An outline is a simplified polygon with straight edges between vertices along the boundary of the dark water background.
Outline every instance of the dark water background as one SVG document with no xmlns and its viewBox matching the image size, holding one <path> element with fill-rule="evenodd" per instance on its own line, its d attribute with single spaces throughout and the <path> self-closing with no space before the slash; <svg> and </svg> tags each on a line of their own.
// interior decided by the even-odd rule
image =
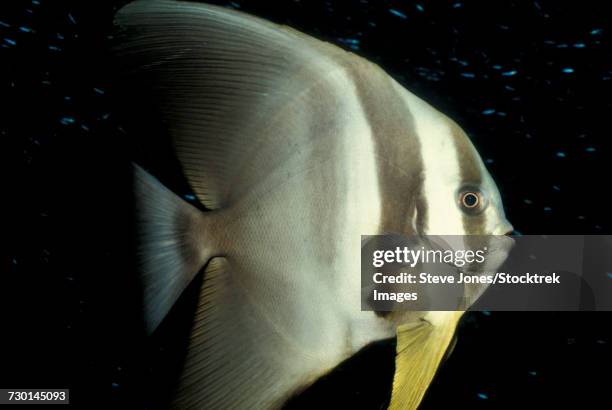
<svg viewBox="0 0 612 410">
<path fill-rule="evenodd" d="M 87 407 L 141 407 L 162 400 L 167 382 L 145 383 L 171 377 L 178 370 L 182 336 L 188 327 L 187 315 L 196 295 L 193 286 L 156 337 L 145 340 L 138 312 L 139 298 L 132 262 L 130 162 L 140 143 L 154 153 L 138 157 L 157 170 L 161 179 L 178 193 L 189 193 L 164 145 L 142 137 L 157 130 L 138 107 L 128 107 L 142 123 L 139 144 L 119 111 L 118 93 L 113 88 L 104 52 L 114 10 L 126 1 L 80 0 L 1 1 L 0 6 L 0 156 L 4 170 L 2 232 L 5 238 L 1 262 L 0 387 L 71 388 L 73 401 Z M 380 64 L 408 88 L 459 122 L 472 138 L 501 189 L 509 219 L 521 233 L 580 234 L 612 233 L 610 210 L 610 122 L 612 111 L 612 16 L 603 1 L 420 1 L 217 1 L 294 27 L 338 44 Z M 494 408 L 609 407 L 611 349 L 609 313 L 468 313 L 460 326 L 458 345 L 429 390 L 422 408 Z M 393 370 L 394 341 L 375 344 L 290 403 L 295 408 L 381 408 L 388 399 Z"/>
</svg>

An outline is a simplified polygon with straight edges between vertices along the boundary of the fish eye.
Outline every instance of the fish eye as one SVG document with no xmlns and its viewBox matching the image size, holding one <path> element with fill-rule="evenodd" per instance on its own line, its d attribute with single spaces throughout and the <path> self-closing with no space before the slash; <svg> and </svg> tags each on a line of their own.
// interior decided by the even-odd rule
<svg viewBox="0 0 612 410">
<path fill-rule="evenodd" d="M 485 198 L 483 194 L 479 189 L 472 187 L 468 187 L 463 189 L 459 191 L 458 201 L 460 208 L 465 212 L 473 214 L 481 212 L 486 206 Z"/>
<path fill-rule="evenodd" d="M 468 192 L 463 194 L 462 199 L 462 204 L 467 208 L 473 208 L 477 207 L 480 201 L 479 197 L 476 193 L 472 192 Z"/>
</svg>

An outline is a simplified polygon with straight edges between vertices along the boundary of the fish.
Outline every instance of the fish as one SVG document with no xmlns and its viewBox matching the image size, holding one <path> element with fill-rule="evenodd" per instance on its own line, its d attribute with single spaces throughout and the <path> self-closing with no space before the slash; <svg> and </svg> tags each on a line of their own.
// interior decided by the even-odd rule
<svg viewBox="0 0 612 410">
<path fill-rule="evenodd" d="M 127 85 L 149 105 L 168 136 L 184 176 L 202 208 L 183 199 L 141 166 L 134 164 L 134 186 L 137 209 L 139 274 L 142 282 L 145 332 L 153 333 L 195 277 L 203 277 L 183 367 L 170 406 L 183 409 L 198 408 L 277 408 L 370 343 L 397 336 L 396 366 L 389 408 L 417 408 L 450 346 L 463 311 L 389 314 L 361 310 L 360 277 L 361 236 L 393 232 L 409 235 L 504 235 L 513 229 L 504 214 L 500 193 L 473 144 L 458 124 L 403 87 L 379 66 L 349 51 L 289 28 L 234 10 L 195 2 L 160 0 L 137 0 L 121 8 L 115 15 L 116 35 L 111 49 Z"/>
</svg>

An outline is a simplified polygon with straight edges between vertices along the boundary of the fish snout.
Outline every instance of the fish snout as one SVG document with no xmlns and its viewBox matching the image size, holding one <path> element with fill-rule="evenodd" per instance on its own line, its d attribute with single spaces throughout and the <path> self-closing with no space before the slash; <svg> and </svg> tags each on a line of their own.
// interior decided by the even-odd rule
<svg viewBox="0 0 612 410">
<path fill-rule="evenodd" d="M 511 223 L 504 219 L 502 223 L 497 226 L 493 233 L 491 240 L 496 243 L 503 249 L 509 250 L 513 247 L 515 243 L 515 239 L 514 237 L 517 232 Z"/>
<path fill-rule="evenodd" d="M 509 221 L 505 220 L 504 221 L 504 222 L 498 226 L 495 233 L 496 235 L 509 236 L 513 236 L 516 232 L 513 226 Z"/>
</svg>

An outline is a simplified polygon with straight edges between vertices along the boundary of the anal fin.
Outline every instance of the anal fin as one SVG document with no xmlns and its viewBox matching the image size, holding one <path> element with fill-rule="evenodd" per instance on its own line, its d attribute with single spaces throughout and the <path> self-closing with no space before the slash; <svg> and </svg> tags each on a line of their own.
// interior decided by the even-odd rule
<svg viewBox="0 0 612 410">
<path fill-rule="evenodd" d="M 238 272 L 226 257 L 214 257 L 206 267 L 183 370 L 172 401 L 172 409 L 242 409 L 279 408 L 295 389 L 311 381 L 309 371 L 312 367 L 312 362 L 292 341 L 291 335 L 279 332 L 279 327 L 261 310 L 253 296 L 256 292 L 243 282 L 244 272 Z"/>
</svg>

